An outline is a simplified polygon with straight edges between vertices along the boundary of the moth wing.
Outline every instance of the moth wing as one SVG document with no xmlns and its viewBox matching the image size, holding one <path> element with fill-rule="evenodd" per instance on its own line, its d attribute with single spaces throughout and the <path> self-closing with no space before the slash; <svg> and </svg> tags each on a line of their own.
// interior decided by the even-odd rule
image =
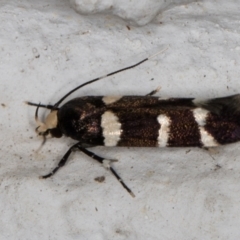
<svg viewBox="0 0 240 240">
<path fill-rule="evenodd" d="M 220 115 L 218 114 L 225 113 L 230 113 L 232 114 L 240 112 L 240 94 L 236 94 L 238 95 L 234 95 L 225 97 L 210 99 L 202 101 L 194 100 L 195 105 L 198 107 L 202 107 L 211 112 Z"/>
</svg>

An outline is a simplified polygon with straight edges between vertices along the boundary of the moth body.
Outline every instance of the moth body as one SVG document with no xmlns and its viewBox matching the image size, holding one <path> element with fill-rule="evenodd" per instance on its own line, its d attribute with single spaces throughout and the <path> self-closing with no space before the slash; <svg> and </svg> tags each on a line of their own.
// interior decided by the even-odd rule
<svg viewBox="0 0 240 240">
<path fill-rule="evenodd" d="M 128 147 L 201 147 L 208 148 L 236 142 L 240 140 L 240 94 L 227 97 L 217 98 L 201 101 L 191 98 L 175 98 L 163 99 L 153 95 L 159 90 L 157 89 L 144 96 L 86 96 L 73 99 L 60 106 L 63 101 L 70 95 L 77 90 L 87 85 L 100 80 L 104 78 L 137 66 L 157 55 L 157 54 L 143 60 L 133 65 L 113 72 L 84 83 L 71 90 L 53 105 L 46 105 L 27 102 L 28 105 L 36 106 L 35 119 L 38 125 L 36 129 L 37 133 L 43 137 L 43 145 L 48 137 L 60 137 L 64 135 L 77 141 L 74 145 L 70 147 L 54 169 L 48 174 L 41 177 L 48 178 L 55 174 L 59 169 L 65 165 L 72 151 L 76 148 L 88 156 L 97 161 L 104 167 L 109 169 L 126 190 L 134 197 L 133 193 L 124 182 L 112 167 L 111 163 L 117 161 L 114 159 L 106 159 L 95 154 L 87 149 L 89 147 L 100 146 L 113 147 L 117 146 Z M 40 107 L 52 110 L 43 122 L 38 119 L 38 110 Z"/>
<path fill-rule="evenodd" d="M 62 134 L 78 141 L 85 146 L 106 146 L 110 147 L 114 146 L 137 147 L 213 147 L 230 143 L 236 142 L 240 140 L 240 113 L 238 107 L 240 104 L 238 95 L 228 97 L 211 99 L 204 101 L 199 101 L 189 98 L 178 98 L 162 99 L 158 97 L 150 96 L 125 96 L 119 97 L 109 96 L 89 96 L 72 99 L 57 110 L 57 128 Z M 235 103 L 239 101 L 239 105 Z"/>
</svg>

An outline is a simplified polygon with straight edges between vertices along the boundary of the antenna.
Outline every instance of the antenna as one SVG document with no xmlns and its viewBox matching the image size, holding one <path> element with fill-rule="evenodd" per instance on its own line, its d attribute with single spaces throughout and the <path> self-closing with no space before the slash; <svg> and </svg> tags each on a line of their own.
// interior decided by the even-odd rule
<svg viewBox="0 0 240 240">
<path fill-rule="evenodd" d="M 126 70 L 131 69 L 149 60 L 166 51 L 169 47 L 168 45 L 167 47 L 156 53 L 155 54 L 148 57 L 135 64 L 121 69 L 110 73 L 108 74 L 94 79 L 86 82 L 78 86 L 72 90 L 70 91 L 65 95 L 56 103 L 54 104 L 53 109 L 57 109 L 60 104 L 64 100 L 70 95 L 77 90 L 87 85 L 100 80 Z"/>
</svg>

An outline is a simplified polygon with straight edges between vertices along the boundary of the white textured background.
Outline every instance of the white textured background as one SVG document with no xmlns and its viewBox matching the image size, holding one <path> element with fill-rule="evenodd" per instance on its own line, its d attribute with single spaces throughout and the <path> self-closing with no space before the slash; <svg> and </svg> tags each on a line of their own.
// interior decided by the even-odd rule
<svg viewBox="0 0 240 240">
<path fill-rule="evenodd" d="M 70 89 L 86 81 L 134 63 L 156 52 L 169 45 L 169 51 L 136 68 L 87 87 L 78 92 L 74 96 L 88 95 L 129 94 L 143 95 L 160 86 L 160 96 L 165 97 L 216 97 L 239 93 L 240 85 L 240 6 L 238 0 L 174 1 L 116 1 L 78 1 L 54 0 L 33 1 L 28 0 L 14 1 L 0 1 L 0 120 L 0 239 L 45 239 L 138 240 L 170 239 L 186 240 L 227 239 L 236 240 L 240 238 L 240 180 L 239 143 L 217 149 L 215 154 L 199 149 L 185 149 L 93 148 L 94 152 L 106 157 L 120 159 L 114 167 L 137 196 L 132 199 L 110 173 L 81 153 L 75 152 L 66 166 L 51 179 L 41 180 L 37 176 L 48 173 L 52 169 L 74 141 L 65 138 L 49 140 L 40 153 L 35 152 L 42 141 L 35 135 L 34 108 L 23 104 L 24 100 L 46 103 L 54 103 Z M 95 182 L 94 177 L 105 176 L 107 180 L 103 183 Z M 48 111 L 41 110 L 42 118 Z"/>
</svg>

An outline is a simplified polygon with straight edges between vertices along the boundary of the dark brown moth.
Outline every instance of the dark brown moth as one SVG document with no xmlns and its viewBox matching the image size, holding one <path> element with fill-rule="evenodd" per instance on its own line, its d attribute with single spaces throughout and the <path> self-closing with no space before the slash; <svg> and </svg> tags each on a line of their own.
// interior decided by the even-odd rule
<svg viewBox="0 0 240 240">
<path fill-rule="evenodd" d="M 210 99 L 204 101 L 191 98 L 174 98 L 164 99 L 154 96 L 157 90 L 153 91 L 145 96 L 85 96 L 73 99 L 60 106 L 61 103 L 73 92 L 89 84 L 122 71 L 135 67 L 151 58 L 146 58 L 138 63 L 129 67 L 114 72 L 87 82 L 79 86 L 72 90 L 63 97 L 54 105 L 44 105 L 27 102 L 29 105 L 36 106 L 35 118 L 38 125 L 36 130 L 45 140 L 48 135 L 59 138 L 64 135 L 77 141 L 66 153 L 60 161 L 55 169 L 41 178 L 48 178 L 55 174 L 60 168 L 64 166 L 74 148 L 79 150 L 100 163 L 106 168 L 110 170 L 128 192 L 133 196 L 133 192 L 127 186 L 116 172 L 111 166 L 111 163 L 117 160 L 106 159 L 91 152 L 86 148 L 97 146 L 104 146 L 111 147 L 115 146 L 132 147 L 201 147 L 208 148 L 236 142 L 240 140 L 240 94 L 226 97 Z M 40 107 L 50 109 L 51 111 L 44 122 L 39 121 L 38 116 L 38 110 Z"/>
</svg>

